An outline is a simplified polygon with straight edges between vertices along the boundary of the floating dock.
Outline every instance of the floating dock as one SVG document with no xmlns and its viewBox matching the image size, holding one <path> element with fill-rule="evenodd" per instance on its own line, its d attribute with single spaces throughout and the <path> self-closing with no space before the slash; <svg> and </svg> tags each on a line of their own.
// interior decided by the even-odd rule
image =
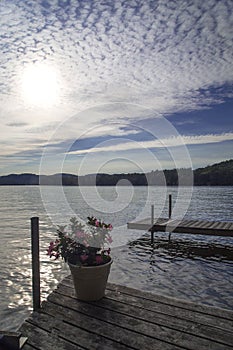
<svg viewBox="0 0 233 350">
<path fill-rule="evenodd" d="M 161 232 L 194 234 L 209 235 L 218 236 L 233 237 L 233 222 L 208 221 L 203 220 L 183 219 L 159 218 L 156 220 L 149 218 L 147 218 L 136 222 L 132 222 L 127 224 L 128 229 L 134 229 L 147 231 L 151 231 L 151 242 L 153 243 L 154 236 L 154 232 Z"/>
<path fill-rule="evenodd" d="M 57 350 L 61 349 L 70 350 L 97 350 L 127 350 L 132 349 L 137 350 L 166 350 L 187 349 L 200 350 L 204 349 L 213 350 L 233 349 L 233 312 L 224 309 L 208 307 L 203 305 L 191 303 L 167 297 L 161 296 L 114 284 L 108 284 L 105 297 L 101 300 L 96 302 L 81 302 L 76 299 L 71 276 L 68 276 L 60 283 L 55 291 L 50 294 L 47 300 L 42 303 L 42 307 L 25 321 L 19 330 L 23 336 L 28 338 L 27 343 L 23 346 L 23 350 Z"/>
</svg>

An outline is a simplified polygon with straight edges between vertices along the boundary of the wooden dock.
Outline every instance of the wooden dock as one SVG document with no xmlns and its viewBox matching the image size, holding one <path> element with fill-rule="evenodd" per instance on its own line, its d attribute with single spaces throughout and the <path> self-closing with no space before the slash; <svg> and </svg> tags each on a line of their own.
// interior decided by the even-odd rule
<svg viewBox="0 0 233 350">
<path fill-rule="evenodd" d="M 170 232 L 192 234 L 209 235 L 218 236 L 233 237 L 233 222 L 208 221 L 203 220 L 183 219 L 182 220 L 178 219 L 159 218 L 156 220 L 149 218 L 148 218 L 135 222 L 128 223 L 127 226 L 130 229 L 135 229 L 147 231 L 151 231 L 151 240 L 153 243 L 154 232 Z"/>
<path fill-rule="evenodd" d="M 69 275 L 60 283 L 55 291 L 49 295 L 48 300 L 42 303 L 42 307 L 38 312 L 34 312 L 23 324 L 19 330 L 23 336 L 28 337 L 27 343 L 23 346 L 23 350 L 49 350 L 53 349 L 77 350 L 81 349 L 120 350 L 136 349 L 145 350 L 162 350 L 191 349 L 200 350 L 204 349 L 213 350 L 233 349 L 233 311 L 199 305 L 163 296 L 160 296 L 113 284 L 108 284 L 105 297 L 101 300 L 96 302 L 82 302 L 77 300 L 74 295 L 73 283 Z"/>
</svg>

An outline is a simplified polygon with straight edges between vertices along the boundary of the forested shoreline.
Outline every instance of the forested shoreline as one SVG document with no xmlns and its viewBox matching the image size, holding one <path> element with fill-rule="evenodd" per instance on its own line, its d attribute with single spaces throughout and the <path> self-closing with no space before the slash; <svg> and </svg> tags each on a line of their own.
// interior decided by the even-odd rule
<svg viewBox="0 0 233 350">
<path fill-rule="evenodd" d="M 157 170 L 146 173 L 132 173 L 110 174 L 92 174 L 81 176 L 66 173 L 50 175 L 38 175 L 29 173 L 0 176 L 0 185 L 53 185 L 74 186 L 113 186 L 117 185 L 126 186 L 130 184 L 134 186 L 170 186 L 185 185 L 206 186 L 233 186 L 233 159 L 202 168 L 200 168 L 193 170 L 193 182 L 191 179 L 192 169 L 185 169 Z"/>
</svg>

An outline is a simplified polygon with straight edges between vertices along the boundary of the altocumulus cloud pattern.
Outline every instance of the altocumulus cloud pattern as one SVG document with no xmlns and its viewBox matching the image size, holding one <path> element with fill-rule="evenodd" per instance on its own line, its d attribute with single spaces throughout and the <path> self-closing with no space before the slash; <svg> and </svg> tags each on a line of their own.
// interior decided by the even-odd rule
<svg viewBox="0 0 233 350">
<path fill-rule="evenodd" d="M 193 108 L 198 104 L 209 103 L 210 96 L 202 95 L 201 89 L 211 85 L 222 84 L 230 80 L 233 74 L 231 69 L 233 28 L 232 17 L 232 1 L 226 1 L 119 1 L 78 1 L 1 1 L 0 17 L 1 21 L 0 31 L 1 41 L 0 45 L 2 54 L 0 71 L 1 83 L 1 96 L 10 94 L 12 99 L 17 96 L 17 74 L 27 63 L 46 60 L 51 64 L 62 67 L 61 78 L 64 82 L 62 94 L 64 101 L 73 104 L 84 99 L 97 99 L 106 94 L 111 98 L 134 100 L 139 98 L 152 107 L 155 103 L 159 112 L 168 111 L 176 106 L 182 109 Z"/>
<path fill-rule="evenodd" d="M 220 104 L 226 98 L 232 98 L 232 91 L 229 87 L 233 80 L 232 62 L 233 58 L 232 42 L 233 38 L 233 9 L 231 0 L 183 1 L 146 0 L 112 1 L 88 1 L 72 0 L 62 1 L 2 0 L 0 6 L 0 107 L 2 150 L 0 161 L 5 165 L 20 162 L 26 166 L 29 158 L 34 161 L 40 157 L 42 149 L 58 124 L 70 116 L 98 104 L 125 103 L 137 103 L 143 105 L 161 115 L 205 109 L 214 104 Z M 40 106 L 34 106 L 36 91 L 34 91 L 31 100 L 25 99 L 22 88 L 25 72 L 31 65 L 46 64 L 56 76 L 56 84 L 37 86 L 38 95 L 49 93 L 48 98 L 40 101 Z M 111 109 L 105 111 L 91 120 L 91 124 L 100 123 L 105 126 L 98 135 L 102 134 L 128 136 L 138 132 L 131 128 L 119 128 L 106 125 L 106 120 L 119 121 L 119 114 L 114 115 Z M 120 115 L 123 121 L 141 121 L 150 118 L 147 112 L 130 115 Z M 56 143 L 73 138 L 72 127 L 68 131 L 64 129 L 63 139 L 55 140 Z M 87 117 L 79 121 L 79 128 L 83 130 L 90 128 Z M 232 140 L 232 133 L 217 135 L 217 140 Z M 190 143 L 204 142 L 200 135 L 199 138 L 192 139 Z M 28 98 L 34 77 L 27 87 Z M 45 77 L 50 73 L 46 69 L 43 73 Z M 50 92 L 56 89 L 56 93 L 53 97 Z M 210 136 L 210 143 L 214 139 Z"/>
</svg>

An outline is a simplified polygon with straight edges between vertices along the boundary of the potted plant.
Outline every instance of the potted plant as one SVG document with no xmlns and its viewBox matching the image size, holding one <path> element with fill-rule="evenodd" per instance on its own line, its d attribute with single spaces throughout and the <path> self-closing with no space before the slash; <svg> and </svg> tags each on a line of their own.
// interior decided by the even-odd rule
<svg viewBox="0 0 233 350">
<path fill-rule="evenodd" d="M 92 301 L 101 299 L 104 295 L 105 290 L 112 260 L 110 256 L 110 248 L 105 246 L 112 243 L 112 239 L 110 235 L 112 228 L 112 224 L 107 224 L 93 216 L 87 218 L 88 220 L 86 224 L 79 222 L 76 217 L 71 217 L 69 226 L 58 226 L 58 238 L 54 241 L 51 242 L 47 251 L 49 256 L 57 259 L 61 257 L 68 263 L 73 280 L 77 298 L 81 300 Z"/>
</svg>

